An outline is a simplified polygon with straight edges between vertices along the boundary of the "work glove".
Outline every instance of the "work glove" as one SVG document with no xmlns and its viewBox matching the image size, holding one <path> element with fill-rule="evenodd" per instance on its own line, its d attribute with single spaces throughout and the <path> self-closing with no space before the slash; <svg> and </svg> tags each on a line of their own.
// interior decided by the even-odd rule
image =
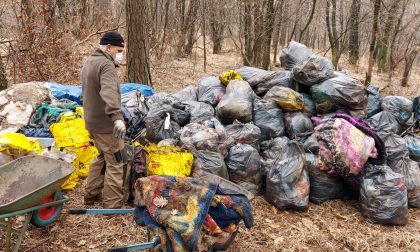
<svg viewBox="0 0 420 252">
<path fill-rule="evenodd" d="M 126 133 L 126 127 L 123 121 L 121 120 L 115 120 L 114 122 L 114 126 L 113 133 L 115 137 L 119 139 L 123 139 Z"/>
</svg>

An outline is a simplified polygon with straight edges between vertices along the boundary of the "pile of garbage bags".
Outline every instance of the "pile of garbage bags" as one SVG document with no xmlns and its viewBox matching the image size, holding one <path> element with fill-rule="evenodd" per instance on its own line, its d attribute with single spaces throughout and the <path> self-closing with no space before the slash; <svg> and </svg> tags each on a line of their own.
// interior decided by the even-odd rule
<svg viewBox="0 0 420 252">
<path fill-rule="evenodd" d="M 133 140 L 135 144 L 131 185 L 140 177 L 150 175 L 166 175 L 207 179 L 216 177 L 245 191 L 244 195 L 263 195 L 267 201 L 279 209 L 305 211 L 310 201 L 319 205 L 326 201 L 354 196 L 359 200 L 361 213 L 370 221 L 387 225 L 405 225 L 408 221 L 408 207 L 420 207 L 420 125 L 420 113 L 419 96 L 413 100 L 399 96 L 381 96 L 379 88 L 374 85 L 364 86 L 358 79 L 347 73 L 334 70 L 330 60 L 317 56 L 305 45 L 292 41 L 281 53 L 280 62 L 283 69 L 271 71 L 245 66 L 221 74 L 202 77 L 197 83 L 174 93 L 155 93 L 151 95 L 136 89 L 122 95 L 122 104 L 127 130 L 126 138 Z M 45 134 L 48 129 L 54 138 L 67 143 L 62 146 L 71 152 L 89 142 L 89 136 L 82 131 L 82 115 L 78 114 L 78 102 L 59 105 L 38 103 L 39 110 L 22 131 L 30 132 L 32 127 L 43 129 L 39 134 Z M 58 131 L 63 121 L 71 120 L 62 116 L 61 112 L 73 115 L 74 124 L 70 130 L 79 132 L 77 137 L 70 140 Z"/>
<path fill-rule="evenodd" d="M 381 97 L 379 88 L 373 85 L 366 87 L 357 79 L 348 73 L 335 71 L 329 59 L 317 56 L 304 45 L 293 41 L 281 52 L 280 61 L 284 69 L 271 71 L 246 66 L 220 74 L 207 76 L 198 80 L 197 85 L 191 85 L 173 94 L 159 93 L 144 99 L 148 111 L 143 118 L 146 140 L 158 146 L 171 145 L 191 153 L 194 158 L 191 176 L 200 178 L 210 174 L 229 180 L 238 186 L 256 195 L 262 195 L 277 208 L 303 211 L 308 208 L 309 201 L 320 204 L 328 200 L 339 199 L 360 195 L 360 211 L 369 221 L 389 225 L 404 225 L 408 219 L 408 207 L 419 207 L 419 134 L 414 126 L 416 120 L 413 116 L 416 106 L 411 100 L 398 96 Z M 385 202 L 380 207 L 376 207 L 377 202 Z M 403 137 L 396 135 L 405 132 Z"/>
</svg>

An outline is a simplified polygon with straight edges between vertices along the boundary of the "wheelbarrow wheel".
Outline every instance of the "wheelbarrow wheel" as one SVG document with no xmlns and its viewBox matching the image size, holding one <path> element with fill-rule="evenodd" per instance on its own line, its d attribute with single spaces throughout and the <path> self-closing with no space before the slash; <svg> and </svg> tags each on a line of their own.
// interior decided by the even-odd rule
<svg viewBox="0 0 420 252">
<path fill-rule="evenodd" d="M 61 212 L 63 207 L 63 203 L 51 206 L 42 208 L 33 212 L 31 220 L 32 225 L 36 227 L 42 227 L 46 226 L 50 224 L 57 219 Z M 64 198 L 61 191 L 59 189 L 55 194 L 43 200 L 42 203 L 46 203 L 53 202 L 55 199 L 59 200 Z"/>
</svg>

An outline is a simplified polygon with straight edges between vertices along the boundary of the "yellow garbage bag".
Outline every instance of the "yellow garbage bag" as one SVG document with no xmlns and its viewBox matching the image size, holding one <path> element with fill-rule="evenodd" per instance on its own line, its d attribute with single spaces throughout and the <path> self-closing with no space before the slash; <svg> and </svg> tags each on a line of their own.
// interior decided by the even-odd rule
<svg viewBox="0 0 420 252">
<path fill-rule="evenodd" d="M 72 163 L 75 167 L 75 169 L 73 173 L 70 176 L 60 187 L 63 190 L 74 190 L 74 189 L 78 183 L 79 171 L 79 160 L 76 158 Z"/>
<path fill-rule="evenodd" d="M 76 107 L 75 111 L 77 115 L 79 115 L 83 117 L 84 116 L 84 112 L 83 107 L 77 106 L 79 107 Z"/>
<path fill-rule="evenodd" d="M 223 85 L 227 86 L 231 80 L 243 80 L 239 73 L 233 70 L 231 70 L 229 71 L 224 73 L 219 76 L 219 79 Z"/>
<path fill-rule="evenodd" d="M 85 122 L 83 118 L 78 118 L 76 114 L 72 112 L 67 112 L 61 116 L 60 121 L 51 125 L 49 129 L 54 137 L 55 142 L 57 147 L 68 147 L 72 146 L 75 147 L 79 147 L 91 141 L 89 133 L 85 128 Z"/>
<path fill-rule="evenodd" d="M 37 155 L 41 153 L 41 148 L 38 140 L 34 140 L 34 141 L 28 139 L 25 135 L 18 133 L 4 133 L 0 138 L 0 152 L 4 152 L 11 155 L 15 158 L 18 158 L 14 155 L 25 154 L 33 154 Z"/>
<path fill-rule="evenodd" d="M 155 144 L 148 144 L 144 148 L 148 154 L 147 157 L 147 175 L 164 175 L 171 176 L 186 177 L 190 176 L 192 168 L 194 158 L 192 154 L 188 152 L 177 147 L 171 146 L 165 146 L 159 147 Z"/>
<path fill-rule="evenodd" d="M 304 100 L 303 95 L 289 88 L 280 86 L 275 86 L 269 90 L 263 98 L 265 100 L 271 100 L 276 102 L 281 109 L 285 112 L 299 111 L 303 109 L 304 105 Z"/>
<path fill-rule="evenodd" d="M 79 170 L 78 177 L 81 178 L 87 178 L 90 167 L 90 164 L 94 158 L 96 158 L 99 153 L 98 149 L 94 146 L 89 145 L 85 145 L 77 148 L 73 147 L 66 148 L 67 150 L 76 154 L 77 158 L 79 161 Z"/>
</svg>

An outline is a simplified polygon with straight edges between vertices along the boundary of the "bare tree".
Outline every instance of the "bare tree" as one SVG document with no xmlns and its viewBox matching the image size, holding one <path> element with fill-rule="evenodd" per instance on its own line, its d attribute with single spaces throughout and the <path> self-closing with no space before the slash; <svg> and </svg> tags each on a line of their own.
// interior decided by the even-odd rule
<svg viewBox="0 0 420 252">
<path fill-rule="evenodd" d="M 263 34 L 263 52 L 261 65 L 263 69 L 268 69 L 270 65 L 270 53 L 273 28 L 275 16 L 274 17 L 275 12 L 274 5 L 274 0 L 267 0 L 267 6 L 266 8 L 264 22 L 265 34 Z"/>
<path fill-rule="evenodd" d="M 370 84 L 372 76 L 373 65 L 374 61 L 374 54 L 378 27 L 379 17 L 379 13 L 381 4 L 381 0 L 375 0 L 374 5 L 374 9 L 373 22 L 372 26 L 370 44 L 369 49 L 369 53 L 368 70 L 366 73 L 365 85 L 366 85 Z"/>
<path fill-rule="evenodd" d="M 353 65 L 356 65 L 359 59 L 359 19 L 361 4 L 361 0 L 353 0 L 352 3 L 350 10 L 350 23 L 349 54 L 349 63 Z"/>
<path fill-rule="evenodd" d="M 311 23 L 313 19 L 316 7 L 317 1 L 318 0 L 313 0 L 312 3 L 312 5 L 311 12 L 307 21 L 304 27 L 300 32 L 298 40 L 300 43 L 302 40 L 303 35 L 308 28 Z"/>
<path fill-rule="evenodd" d="M 149 62 L 149 48 L 147 36 L 147 13 L 146 15 L 147 1 L 126 0 L 127 43 L 127 81 L 129 82 L 142 83 L 148 85 L 152 85 Z"/>
<path fill-rule="evenodd" d="M 330 44 L 332 55 L 332 62 L 335 68 L 337 68 L 339 59 L 340 57 L 340 40 L 339 40 L 337 31 L 336 12 L 337 7 L 336 4 L 336 0 L 327 0 L 326 10 L 325 8 L 326 13 L 325 17 L 326 21 L 328 36 L 328 37 Z"/>
<path fill-rule="evenodd" d="M 408 82 L 411 70 L 412 70 L 413 64 L 415 59 L 417 55 L 420 50 L 420 44 L 418 45 L 408 53 L 404 59 L 405 61 L 404 69 L 401 82 L 401 86 L 404 87 L 408 86 Z"/>
<path fill-rule="evenodd" d="M 213 54 L 219 54 L 222 50 L 223 41 L 225 28 L 226 28 L 226 17 L 227 13 L 226 8 L 227 8 L 223 3 L 224 1 L 219 0 L 209 1 L 209 11 L 210 21 L 209 21 L 211 33 L 210 33 L 213 44 Z"/>
<path fill-rule="evenodd" d="M 6 73 L 6 68 L 1 57 L 0 58 L 0 91 L 6 89 L 8 87 L 8 83 Z"/>
</svg>

